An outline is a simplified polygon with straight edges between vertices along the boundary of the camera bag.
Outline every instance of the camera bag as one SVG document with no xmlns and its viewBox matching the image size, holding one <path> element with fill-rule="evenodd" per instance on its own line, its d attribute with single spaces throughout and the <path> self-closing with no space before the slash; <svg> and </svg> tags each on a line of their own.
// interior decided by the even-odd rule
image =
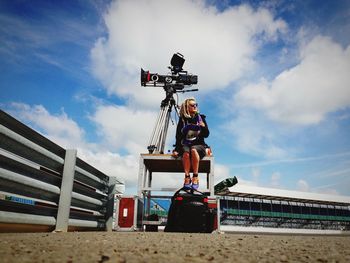
<svg viewBox="0 0 350 263">
<path fill-rule="evenodd" d="M 207 196 L 203 193 L 199 191 L 195 190 L 188 190 L 181 188 L 173 195 L 171 203 L 168 214 L 167 223 L 164 232 L 174 232 L 197 233 L 210 233 L 214 230 L 214 226 L 215 214 L 213 210 L 208 207 L 208 200 Z"/>
</svg>

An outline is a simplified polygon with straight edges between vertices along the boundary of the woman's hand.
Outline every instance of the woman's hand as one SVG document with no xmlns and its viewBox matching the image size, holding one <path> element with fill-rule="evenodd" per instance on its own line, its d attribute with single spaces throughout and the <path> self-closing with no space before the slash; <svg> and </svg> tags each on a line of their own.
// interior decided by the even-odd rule
<svg viewBox="0 0 350 263">
<path fill-rule="evenodd" d="M 175 159 L 176 158 L 180 155 L 179 154 L 178 152 L 174 150 L 172 153 L 172 155 Z"/>
</svg>

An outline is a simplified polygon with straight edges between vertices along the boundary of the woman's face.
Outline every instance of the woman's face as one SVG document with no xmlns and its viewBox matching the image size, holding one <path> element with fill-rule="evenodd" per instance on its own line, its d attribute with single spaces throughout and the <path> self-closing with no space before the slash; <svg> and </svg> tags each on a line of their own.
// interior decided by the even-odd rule
<svg viewBox="0 0 350 263">
<path fill-rule="evenodd" d="M 198 105 L 196 102 L 197 101 L 191 100 L 188 102 L 188 110 L 189 114 L 192 114 L 190 115 L 197 113 L 197 109 Z"/>
</svg>

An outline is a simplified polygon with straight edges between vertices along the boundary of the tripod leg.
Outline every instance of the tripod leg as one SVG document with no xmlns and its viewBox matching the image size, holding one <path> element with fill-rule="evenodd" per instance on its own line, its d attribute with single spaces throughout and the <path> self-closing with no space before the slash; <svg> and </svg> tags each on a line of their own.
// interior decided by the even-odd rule
<svg viewBox="0 0 350 263">
<path fill-rule="evenodd" d="M 162 134 L 160 142 L 160 152 L 163 153 L 164 153 L 165 144 L 168 130 L 169 125 L 170 117 L 171 112 L 169 110 L 166 115 L 166 116 L 162 132 Z"/>
<path fill-rule="evenodd" d="M 164 107 L 162 107 L 158 115 L 156 123 L 150 138 L 149 145 L 148 147 L 149 153 L 153 153 L 154 150 L 159 150 L 159 146 L 157 142 L 159 141 L 160 134 L 163 126 L 164 126 L 164 115 L 166 115 L 167 111 L 168 110 Z"/>
<path fill-rule="evenodd" d="M 172 108 L 173 106 L 176 110 L 175 105 L 175 100 L 172 98 L 167 101 L 161 104 L 161 109 L 159 115 L 158 115 L 155 127 L 152 133 L 148 148 L 150 154 L 151 153 L 164 153 L 164 150 L 169 124 Z"/>
</svg>

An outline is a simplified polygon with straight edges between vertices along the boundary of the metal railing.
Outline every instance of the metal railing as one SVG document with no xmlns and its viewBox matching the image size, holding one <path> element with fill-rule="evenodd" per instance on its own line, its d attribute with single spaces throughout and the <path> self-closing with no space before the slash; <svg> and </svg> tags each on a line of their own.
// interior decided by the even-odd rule
<svg viewBox="0 0 350 263">
<path fill-rule="evenodd" d="M 125 186 L 116 177 L 108 176 L 77 157 L 77 151 L 72 149 L 64 149 L 4 112 L 0 109 L 0 232 L 10 232 L 19 230 L 30 231 L 38 229 L 43 231 L 94 230 L 111 230 L 113 223 L 113 206 L 115 194 L 122 194 Z"/>
</svg>

